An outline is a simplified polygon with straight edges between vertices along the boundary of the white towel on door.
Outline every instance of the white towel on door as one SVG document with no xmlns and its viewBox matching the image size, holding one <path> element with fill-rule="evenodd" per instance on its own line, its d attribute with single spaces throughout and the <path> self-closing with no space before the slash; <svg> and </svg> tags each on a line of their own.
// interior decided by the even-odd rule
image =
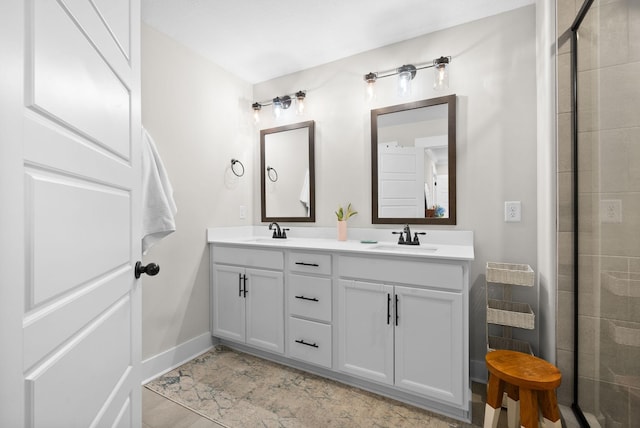
<svg viewBox="0 0 640 428">
<path fill-rule="evenodd" d="M 143 127 L 141 148 L 142 156 L 142 250 L 144 255 L 157 242 L 176 230 L 175 219 L 177 208 L 173 196 L 173 190 L 166 171 L 158 152 L 154 141 L 147 131 Z"/>
</svg>

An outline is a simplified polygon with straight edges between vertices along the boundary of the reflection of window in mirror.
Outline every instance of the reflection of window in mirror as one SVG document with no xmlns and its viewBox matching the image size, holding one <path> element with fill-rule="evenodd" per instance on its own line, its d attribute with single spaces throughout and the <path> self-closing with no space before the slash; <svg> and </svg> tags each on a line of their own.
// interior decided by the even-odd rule
<svg viewBox="0 0 640 428">
<path fill-rule="evenodd" d="M 314 121 L 309 121 L 296 124 L 261 130 L 261 203 L 262 221 L 276 221 L 309 222 L 315 221 L 313 149 L 314 131 Z"/>
<path fill-rule="evenodd" d="M 455 224 L 455 95 L 373 110 L 372 111 L 372 144 L 372 169 L 373 223 L 396 223 Z"/>
</svg>

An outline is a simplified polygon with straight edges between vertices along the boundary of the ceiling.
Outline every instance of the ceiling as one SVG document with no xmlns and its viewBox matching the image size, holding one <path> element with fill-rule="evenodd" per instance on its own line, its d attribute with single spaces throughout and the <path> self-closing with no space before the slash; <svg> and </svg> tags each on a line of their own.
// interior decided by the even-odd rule
<svg viewBox="0 0 640 428">
<path fill-rule="evenodd" d="M 500 13 L 534 3 L 535 0 L 232 0 L 142 0 L 142 18 L 145 23 L 185 45 L 206 58 L 250 83 L 257 83 L 428 33 Z"/>
</svg>

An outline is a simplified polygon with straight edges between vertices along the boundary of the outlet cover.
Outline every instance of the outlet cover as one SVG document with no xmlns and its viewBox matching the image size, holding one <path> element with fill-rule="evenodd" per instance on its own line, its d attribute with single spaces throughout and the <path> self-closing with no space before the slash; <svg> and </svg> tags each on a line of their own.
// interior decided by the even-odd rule
<svg viewBox="0 0 640 428">
<path fill-rule="evenodd" d="M 505 201 L 504 222 L 521 222 L 521 201 Z"/>
<path fill-rule="evenodd" d="M 242 219 L 246 219 L 246 214 L 247 216 L 246 210 L 246 206 L 244 205 L 240 205 L 239 208 L 239 218 Z"/>
<path fill-rule="evenodd" d="M 610 200 L 600 200 L 600 215 L 601 223 L 622 223 L 622 201 L 619 199 L 614 199 Z"/>
</svg>

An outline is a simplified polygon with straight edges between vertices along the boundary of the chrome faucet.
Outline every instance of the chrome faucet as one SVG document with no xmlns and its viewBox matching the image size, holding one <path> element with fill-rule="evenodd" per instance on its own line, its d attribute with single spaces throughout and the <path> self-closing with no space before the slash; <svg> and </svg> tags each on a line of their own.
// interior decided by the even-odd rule
<svg viewBox="0 0 640 428">
<path fill-rule="evenodd" d="M 402 232 L 392 232 L 392 234 L 396 234 L 400 235 L 398 241 L 398 245 L 420 245 L 418 235 L 426 235 L 426 232 L 415 232 L 412 239 L 410 227 L 407 223 Z M 402 235 L 406 235 L 406 238 Z"/>
<path fill-rule="evenodd" d="M 285 239 L 287 238 L 286 231 L 291 229 L 287 228 L 281 228 L 277 222 L 272 222 L 269 226 L 269 230 L 273 230 L 273 228 L 274 224 L 276 228 L 273 232 L 272 238 L 277 239 Z"/>
</svg>

